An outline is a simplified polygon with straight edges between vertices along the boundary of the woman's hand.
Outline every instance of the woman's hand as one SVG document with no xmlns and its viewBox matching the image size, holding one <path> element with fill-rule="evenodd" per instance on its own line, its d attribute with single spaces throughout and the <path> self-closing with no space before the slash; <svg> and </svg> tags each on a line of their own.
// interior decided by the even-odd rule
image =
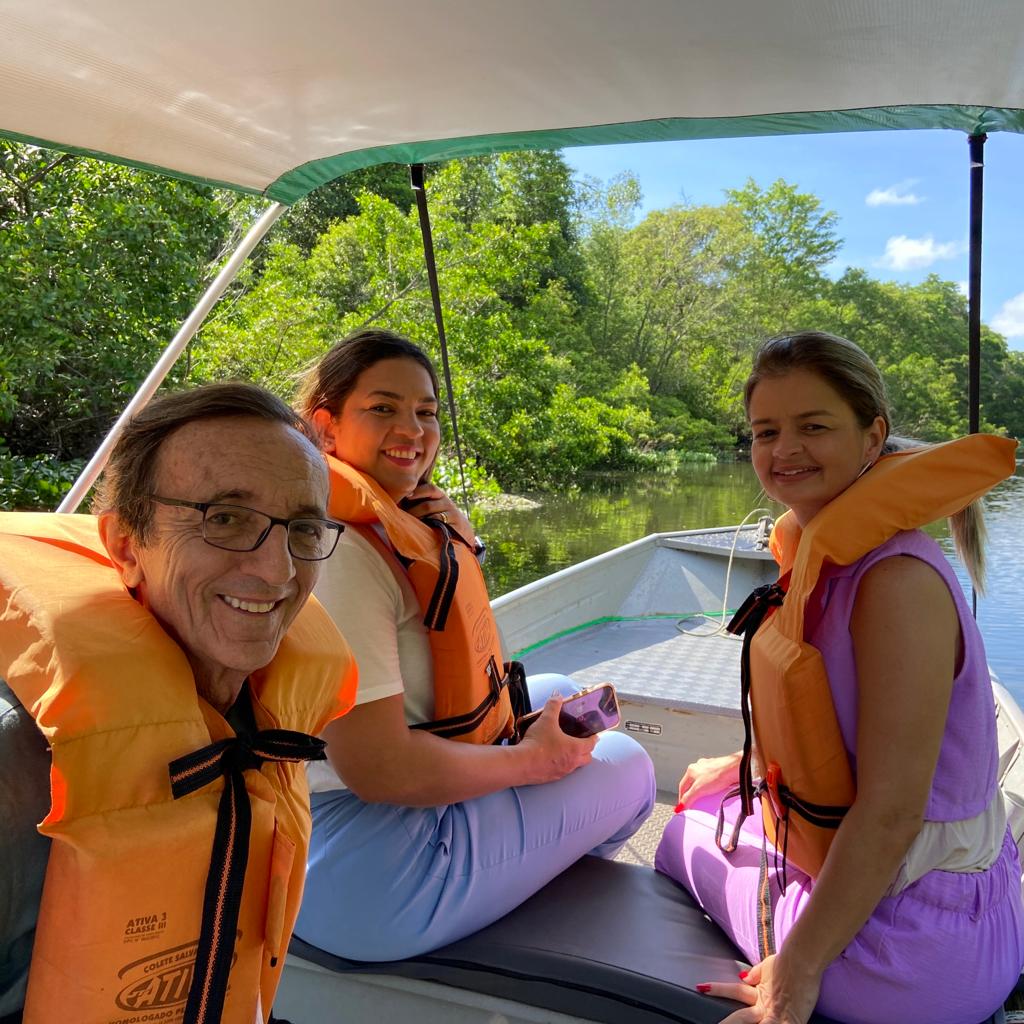
<svg viewBox="0 0 1024 1024">
<path fill-rule="evenodd" d="M 540 784 L 557 780 L 589 762 L 598 737 L 577 738 L 568 735 L 560 728 L 559 713 L 563 700 L 562 696 L 554 695 L 547 700 L 541 714 L 515 749 L 528 761 L 529 784 Z"/>
<path fill-rule="evenodd" d="M 409 513 L 419 518 L 434 517 L 443 519 L 471 545 L 475 544 L 476 537 L 474 529 L 466 516 L 445 492 L 432 483 L 419 484 L 414 491 L 404 499 L 403 506 Z"/>
<path fill-rule="evenodd" d="M 597 737 L 575 738 L 562 733 L 558 720 L 562 697 L 551 697 L 523 740 L 517 745 L 482 745 L 457 742 L 407 727 L 402 693 L 360 704 L 328 725 L 322 733 L 333 768 L 354 794 L 366 802 L 428 807 L 460 802 L 512 787 L 553 782 L 589 762 Z"/>
<path fill-rule="evenodd" d="M 679 783 L 678 796 L 680 804 L 688 806 L 704 794 L 720 792 L 738 784 L 741 753 L 737 753 L 711 758 L 702 758 L 689 765 Z"/>
<path fill-rule="evenodd" d="M 699 990 L 709 995 L 730 999 L 748 1004 L 724 1019 L 721 1024 L 806 1024 L 816 1005 L 820 990 L 820 975 L 813 972 L 793 972 L 777 955 L 771 955 L 752 967 L 743 980 L 736 983 L 711 983 L 699 986 Z"/>
</svg>

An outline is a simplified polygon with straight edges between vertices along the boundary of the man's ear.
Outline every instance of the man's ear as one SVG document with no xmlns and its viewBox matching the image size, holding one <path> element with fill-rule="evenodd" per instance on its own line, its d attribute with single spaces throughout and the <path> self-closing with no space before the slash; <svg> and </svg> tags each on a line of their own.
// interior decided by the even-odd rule
<svg viewBox="0 0 1024 1024">
<path fill-rule="evenodd" d="M 310 419 L 320 436 L 323 450 L 331 454 L 336 453 L 335 420 L 327 408 L 321 407 L 313 412 Z"/>
<path fill-rule="evenodd" d="M 136 538 L 127 531 L 117 514 L 108 512 L 99 514 L 98 527 L 100 538 L 126 587 L 133 590 L 144 581 L 144 572 L 138 557 L 139 544 Z"/>
</svg>

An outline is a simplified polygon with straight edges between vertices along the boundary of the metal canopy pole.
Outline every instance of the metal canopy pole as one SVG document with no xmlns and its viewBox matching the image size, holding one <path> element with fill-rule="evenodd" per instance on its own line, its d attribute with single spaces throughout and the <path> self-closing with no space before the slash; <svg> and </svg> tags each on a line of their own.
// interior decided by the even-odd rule
<svg viewBox="0 0 1024 1024">
<path fill-rule="evenodd" d="M 982 222 L 984 172 L 984 145 L 988 136 L 984 134 L 968 136 L 970 164 L 969 276 L 968 281 L 968 332 L 969 350 L 968 375 L 969 433 L 977 433 L 980 429 L 980 361 Z"/>
<path fill-rule="evenodd" d="M 984 171 L 984 145 L 988 136 L 981 134 L 968 136 L 970 171 L 969 254 L 968 300 L 968 433 L 977 433 L 980 429 L 980 359 L 982 223 Z M 972 585 L 971 596 L 972 614 L 977 617 L 977 591 Z"/>
<path fill-rule="evenodd" d="M 239 245 L 212 282 L 159 359 L 56 510 L 59 513 L 71 513 L 75 511 L 103 469 L 110 454 L 128 420 L 146 405 L 227 287 L 237 275 L 248 256 L 273 224 L 287 209 L 286 205 L 275 202 L 270 205 L 253 224 Z"/>
</svg>

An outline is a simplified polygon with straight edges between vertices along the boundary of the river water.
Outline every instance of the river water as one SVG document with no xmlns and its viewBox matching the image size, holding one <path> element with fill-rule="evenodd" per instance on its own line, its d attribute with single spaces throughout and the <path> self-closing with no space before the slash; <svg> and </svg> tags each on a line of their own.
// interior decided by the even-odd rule
<svg viewBox="0 0 1024 1024">
<path fill-rule="evenodd" d="M 489 544 L 485 568 L 492 596 L 497 596 L 553 572 L 653 532 L 736 524 L 756 505 L 765 505 L 750 465 L 746 463 L 690 464 L 671 474 L 611 474 L 592 477 L 579 486 L 559 493 L 537 496 L 542 506 L 532 510 L 486 511 L 479 531 Z M 991 667 L 1024 708 L 1024 467 L 1018 463 L 1016 475 L 995 488 L 985 500 L 989 536 L 987 593 L 978 600 L 978 615 Z M 929 528 L 941 543 L 965 588 L 970 588 L 966 574 L 956 558 L 944 522 Z"/>
</svg>

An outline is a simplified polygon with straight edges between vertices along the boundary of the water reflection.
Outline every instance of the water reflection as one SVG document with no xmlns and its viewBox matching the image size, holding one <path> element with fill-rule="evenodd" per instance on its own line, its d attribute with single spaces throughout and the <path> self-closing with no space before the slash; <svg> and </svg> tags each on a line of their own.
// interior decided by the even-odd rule
<svg viewBox="0 0 1024 1024">
<path fill-rule="evenodd" d="M 985 499 L 988 534 L 987 555 L 987 586 L 985 595 L 978 598 L 977 615 L 992 668 L 1022 706 L 1024 706 L 1024 665 L 1021 661 L 1024 623 L 1024 593 L 1021 588 L 1024 577 L 1024 548 L 1020 545 L 1024 532 L 1024 466 L 1018 463 L 1016 475 L 994 489 Z M 963 586 L 968 589 L 970 585 L 966 571 L 954 554 L 952 542 L 946 531 L 939 539 Z"/>
<path fill-rule="evenodd" d="M 562 568 L 654 532 L 738 523 L 753 507 L 766 504 L 748 463 L 692 464 L 673 474 L 600 475 L 564 492 L 541 497 L 542 508 L 525 511 L 496 511 L 487 513 L 479 530 L 489 544 L 485 568 L 492 595 L 499 595 Z M 979 600 L 978 615 L 992 667 L 1024 706 L 1024 666 L 1021 662 L 1021 631 L 1024 624 L 1024 549 L 1019 540 L 1024 532 L 1024 472 L 1019 464 L 1016 475 L 997 487 L 985 500 L 989 534 L 988 557 L 988 593 Z M 929 528 L 947 552 L 962 583 L 969 589 L 966 573 L 954 556 L 945 523 Z"/>
</svg>

